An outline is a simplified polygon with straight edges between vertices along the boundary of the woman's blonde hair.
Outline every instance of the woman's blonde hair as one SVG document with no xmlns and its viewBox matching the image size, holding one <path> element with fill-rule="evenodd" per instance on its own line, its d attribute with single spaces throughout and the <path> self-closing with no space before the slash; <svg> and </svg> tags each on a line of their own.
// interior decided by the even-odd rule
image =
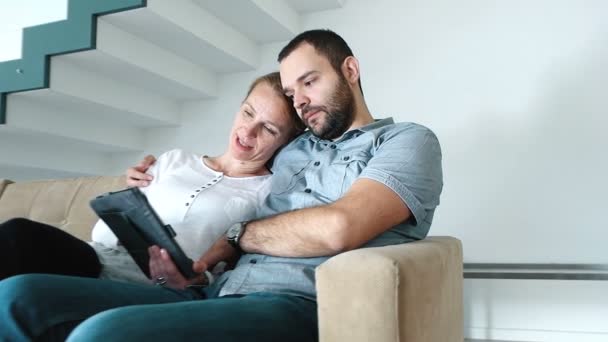
<svg viewBox="0 0 608 342">
<path fill-rule="evenodd" d="M 292 130 L 290 136 L 292 138 L 302 133 L 306 128 L 304 124 L 297 113 L 293 105 L 293 101 L 284 94 L 279 72 L 272 72 L 265 75 L 263 75 L 255 79 L 251 84 L 245 98 L 247 98 L 251 93 L 258 85 L 264 83 L 268 84 L 279 97 L 284 101 L 290 117 L 292 125 Z"/>
</svg>

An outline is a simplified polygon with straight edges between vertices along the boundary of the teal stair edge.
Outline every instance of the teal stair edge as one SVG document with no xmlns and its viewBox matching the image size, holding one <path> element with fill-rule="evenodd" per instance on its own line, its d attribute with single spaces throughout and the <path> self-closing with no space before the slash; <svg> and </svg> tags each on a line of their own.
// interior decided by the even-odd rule
<svg viewBox="0 0 608 342">
<path fill-rule="evenodd" d="M 96 20 L 97 16 L 146 7 L 147 0 L 68 0 L 68 14 L 65 20 L 29 27 L 23 29 L 22 59 L 0 62 L 0 125 L 6 124 L 7 94 L 11 93 L 45 88 L 49 88 L 50 58 L 52 56 L 94 49 L 96 45 Z"/>
</svg>

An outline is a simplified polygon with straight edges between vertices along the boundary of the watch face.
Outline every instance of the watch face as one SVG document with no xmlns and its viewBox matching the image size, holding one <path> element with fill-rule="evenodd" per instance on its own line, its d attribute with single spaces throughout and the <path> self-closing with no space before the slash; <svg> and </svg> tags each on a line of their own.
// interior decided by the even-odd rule
<svg viewBox="0 0 608 342">
<path fill-rule="evenodd" d="M 238 235 L 241 229 L 241 224 L 239 223 L 232 225 L 228 230 L 226 234 L 227 238 L 230 239 L 235 239 Z"/>
</svg>

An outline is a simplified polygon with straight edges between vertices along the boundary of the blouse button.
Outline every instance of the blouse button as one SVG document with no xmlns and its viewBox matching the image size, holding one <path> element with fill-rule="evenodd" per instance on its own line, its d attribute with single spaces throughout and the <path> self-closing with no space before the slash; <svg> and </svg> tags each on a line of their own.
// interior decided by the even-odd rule
<svg viewBox="0 0 608 342">
<path fill-rule="evenodd" d="M 192 198 L 193 198 L 196 196 L 194 195 L 189 196 Z"/>
<path fill-rule="evenodd" d="M 185 206 L 189 206 L 189 203 L 185 203 Z"/>
</svg>

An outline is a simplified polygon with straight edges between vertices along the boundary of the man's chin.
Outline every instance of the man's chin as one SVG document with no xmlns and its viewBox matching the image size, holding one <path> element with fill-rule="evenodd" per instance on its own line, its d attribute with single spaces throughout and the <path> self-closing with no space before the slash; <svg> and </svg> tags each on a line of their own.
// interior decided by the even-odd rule
<svg viewBox="0 0 608 342">
<path fill-rule="evenodd" d="M 320 126 L 316 126 L 318 127 L 310 128 L 310 129 L 315 136 L 321 139 L 328 140 L 330 140 L 334 138 L 328 136 L 329 131 L 326 127 Z"/>
</svg>

